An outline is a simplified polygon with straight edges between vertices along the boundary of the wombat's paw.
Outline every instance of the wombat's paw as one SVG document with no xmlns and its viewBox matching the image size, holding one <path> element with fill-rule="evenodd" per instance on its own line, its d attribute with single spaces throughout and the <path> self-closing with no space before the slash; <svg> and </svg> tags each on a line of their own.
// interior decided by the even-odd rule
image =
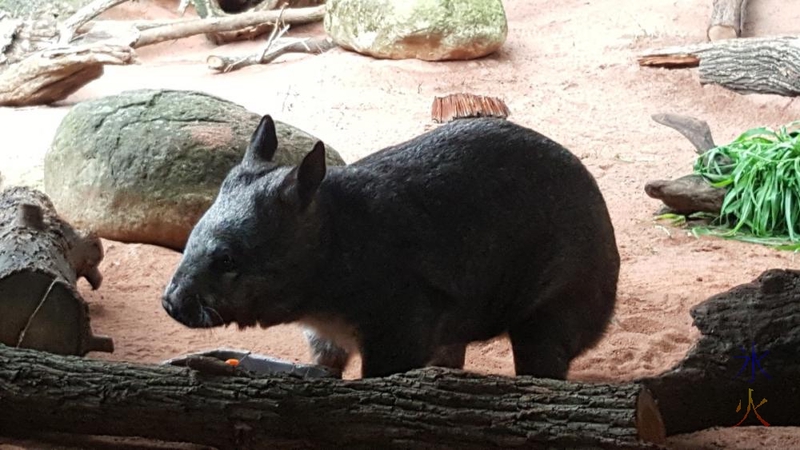
<svg viewBox="0 0 800 450">
<path fill-rule="evenodd" d="M 103 276 L 97 267 L 95 266 L 86 273 L 80 274 L 88 281 L 92 288 L 92 290 L 97 290 L 102 284 Z"/>
</svg>

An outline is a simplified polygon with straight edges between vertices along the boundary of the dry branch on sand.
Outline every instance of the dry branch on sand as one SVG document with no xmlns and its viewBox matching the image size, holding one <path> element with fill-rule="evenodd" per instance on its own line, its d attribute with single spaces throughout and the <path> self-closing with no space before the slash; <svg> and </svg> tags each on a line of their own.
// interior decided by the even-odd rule
<svg viewBox="0 0 800 450">
<path fill-rule="evenodd" d="M 779 37 L 731 39 L 708 43 L 655 50 L 646 52 L 638 58 L 639 65 L 649 67 L 682 68 L 699 66 L 700 84 L 717 84 L 733 91 L 741 93 L 757 93 L 796 96 L 800 94 L 800 79 L 797 75 L 800 71 L 800 36 L 783 36 Z"/>
<path fill-rule="evenodd" d="M 213 70 L 224 72 L 235 70 L 252 65 L 269 63 L 286 54 L 293 53 L 322 54 L 336 46 L 330 38 L 324 38 L 309 38 L 294 40 L 288 43 L 283 43 L 272 48 L 268 46 L 262 51 L 242 58 L 235 58 L 213 55 L 209 56 L 207 60 L 208 67 Z"/>
<path fill-rule="evenodd" d="M 130 436 L 195 443 L 223 448 L 326 448 L 331 446 L 365 448 L 528 448 L 545 445 L 574 448 L 651 448 L 665 441 L 665 436 L 740 423 L 800 426 L 794 407 L 800 400 L 800 393 L 792 382 L 800 377 L 797 353 L 800 346 L 800 313 L 795 304 L 800 292 L 800 271 L 768 270 L 754 281 L 714 296 L 692 309 L 692 315 L 703 336 L 679 366 L 659 376 L 616 385 L 571 382 L 519 377 L 484 376 L 446 369 L 427 368 L 387 377 L 345 381 L 327 378 L 305 379 L 283 376 L 260 376 L 236 370 L 234 375 L 221 376 L 174 367 L 111 362 L 56 356 L 0 346 L 0 434 L 33 436 L 50 431 L 87 435 Z M 752 348 L 770 355 L 748 360 L 753 365 L 754 384 L 748 384 L 749 368 L 741 379 L 740 347 Z"/>
</svg>

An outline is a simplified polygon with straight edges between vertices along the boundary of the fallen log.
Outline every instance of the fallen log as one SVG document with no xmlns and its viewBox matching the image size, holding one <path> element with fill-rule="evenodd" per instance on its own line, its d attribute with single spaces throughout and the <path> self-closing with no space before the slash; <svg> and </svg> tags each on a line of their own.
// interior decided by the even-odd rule
<svg viewBox="0 0 800 450">
<path fill-rule="evenodd" d="M 740 37 L 745 20 L 745 15 L 747 0 L 713 0 L 712 12 L 707 32 L 707 36 L 710 41 L 717 41 L 727 39 L 732 39 Z"/>
<path fill-rule="evenodd" d="M 653 392 L 657 400 L 668 435 L 692 432 L 712 427 L 725 427 L 741 425 L 800 426 L 800 418 L 797 414 L 797 407 L 800 403 L 800 389 L 796 386 L 800 376 L 800 309 L 797 302 L 800 297 L 800 271 L 771 269 L 764 272 L 752 282 L 738 286 L 714 296 L 690 310 L 695 324 L 703 335 L 679 365 L 660 376 L 639 380 Z"/>
<path fill-rule="evenodd" d="M 483 376 L 455 370 L 428 368 L 388 377 L 346 381 L 324 378 L 308 380 L 287 376 L 258 377 L 243 371 L 234 376 L 216 376 L 177 367 L 120 363 L 52 355 L 0 346 L 0 435 L 17 436 L 56 431 L 87 435 L 137 436 L 164 441 L 193 443 L 221 448 L 269 449 L 274 448 L 528 448 L 545 445 L 561 448 L 658 448 L 647 440 L 663 440 L 663 427 L 648 393 L 636 384 L 618 386 L 576 383 L 520 377 Z"/>
<path fill-rule="evenodd" d="M 124 65 L 134 62 L 135 56 L 133 50 L 126 46 L 97 44 L 90 44 L 83 46 L 73 46 L 36 52 L 9 67 L 0 74 L 0 106 L 24 106 L 48 104 L 64 99 L 91 81 L 100 77 L 104 72 L 104 65 Z"/>
<path fill-rule="evenodd" d="M 708 43 L 648 51 L 638 58 L 639 65 L 646 67 L 682 68 L 699 66 L 700 84 L 717 84 L 738 93 L 751 93 L 774 94 L 786 96 L 797 96 L 800 92 L 800 77 L 795 75 L 800 72 L 800 37 L 792 36 L 779 37 L 731 39 Z"/>
<path fill-rule="evenodd" d="M 78 278 L 85 277 L 95 290 L 102 284 L 102 276 L 97 267 L 103 257 L 102 243 L 96 235 L 77 231 L 59 217 L 48 197 L 39 191 L 24 187 L 12 187 L 0 192 L 0 343 L 68 355 L 84 355 L 90 351 L 113 352 L 113 342 L 110 338 L 92 335 L 87 305 L 75 287 Z"/>
</svg>

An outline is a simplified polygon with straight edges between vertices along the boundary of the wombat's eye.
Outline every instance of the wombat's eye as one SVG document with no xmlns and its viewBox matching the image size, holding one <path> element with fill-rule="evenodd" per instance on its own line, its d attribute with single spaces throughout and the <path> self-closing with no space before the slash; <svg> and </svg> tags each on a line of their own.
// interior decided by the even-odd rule
<svg viewBox="0 0 800 450">
<path fill-rule="evenodd" d="M 234 260 L 227 254 L 218 254 L 213 257 L 211 265 L 211 271 L 221 273 L 226 273 L 233 272 L 235 268 Z"/>
</svg>

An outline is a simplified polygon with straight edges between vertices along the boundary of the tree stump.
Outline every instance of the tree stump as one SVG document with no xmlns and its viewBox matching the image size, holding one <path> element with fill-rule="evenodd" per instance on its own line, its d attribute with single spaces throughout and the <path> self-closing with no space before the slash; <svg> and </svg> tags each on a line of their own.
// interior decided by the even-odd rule
<svg viewBox="0 0 800 450">
<path fill-rule="evenodd" d="M 175 442 L 188 442 L 220 448 L 270 449 L 275 448 L 528 448 L 545 445 L 561 448 L 658 448 L 639 438 L 638 429 L 664 433 L 652 400 L 639 384 L 613 385 L 587 384 L 519 377 L 482 376 L 449 369 L 428 368 L 388 377 L 346 381 L 324 378 L 306 379 L 284 376 L 257 377 L 244 371 L 235 376 L 216 376 L 170 366 L 150 366 L 48 355 L 0 346 L 0 435 L 16 435 L 52 431 L 92 435 L 138 436 Z"/>
<path fill-rule="evenodd" d="M 764 272 L 755 280 L 714 296 L 693 308 L 690 315 L 703 335 L 678 366 L 662 375 L 640 380 L 655 393 L 668 435 L 692 432 L 712 427 L 743 425 L 798 426 L 800 422 L 796 407 L 800 404 L 800 388 L 797 383 L 800 377 L 800 271 L 772 269 Z"/>
<path fill-rule="evenodd" d="M 13 346 L 35 349 L 65 355 L 84 355 L 90 351 L 113 352 L 113 342 L 110 338 L 92 335 L 87 305 L 75 287 L 78 277 L 85 277 L 95 289 L 101 285 L 102 277 L 97 267 L 104 255 L 100 239 L 95 234 L 84 234 L 75 230 L 58 216 L 49 198 L 39 191 L 24 187 L 13 187 L 0 192 L 0 343 Z"/>
</svg>

